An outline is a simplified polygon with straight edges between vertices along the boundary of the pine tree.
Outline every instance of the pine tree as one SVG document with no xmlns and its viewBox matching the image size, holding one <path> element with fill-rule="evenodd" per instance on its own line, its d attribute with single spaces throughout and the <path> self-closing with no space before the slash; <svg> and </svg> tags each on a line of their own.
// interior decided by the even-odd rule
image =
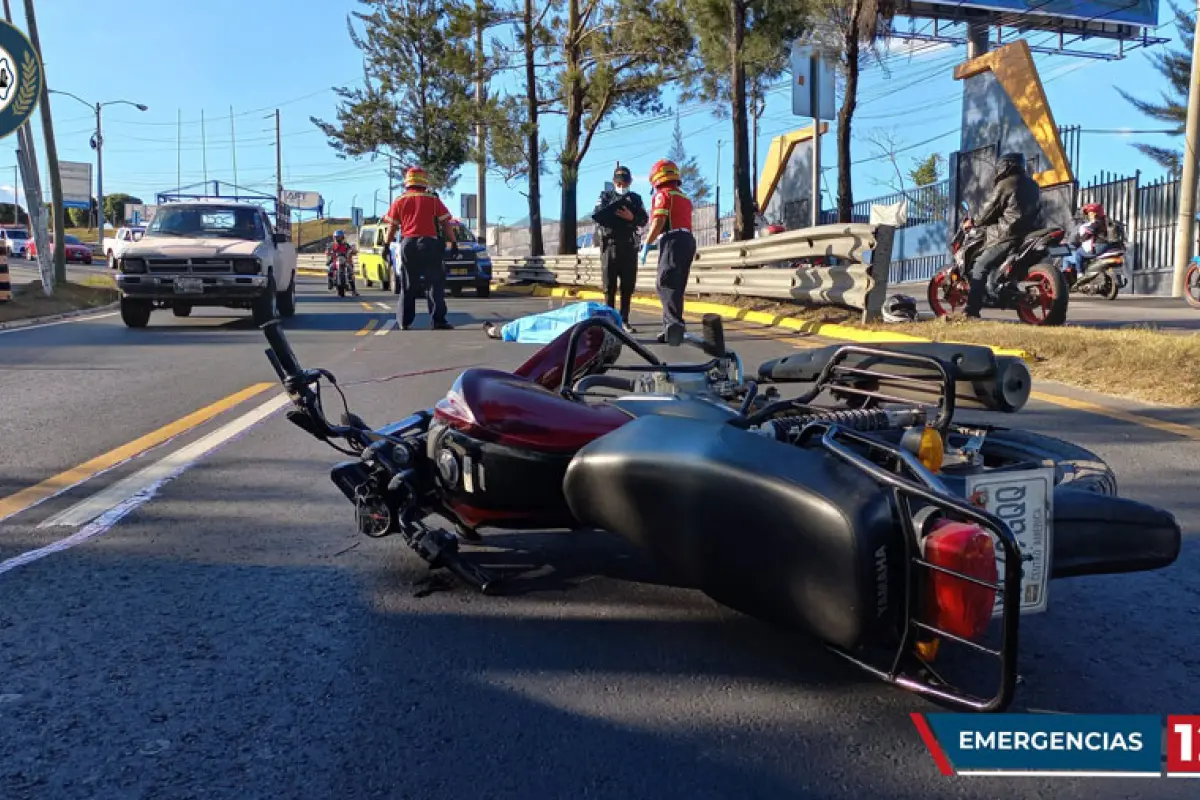
<svg viewBox="0 0 1200 800">
<path fill-rule="evenodd" d="M 755 200 L 752 183 L 749 140 L 748 88 L 779 75 L 787 67 L 791 44 L 808 24 L 810 0 L 683 0 L 689 23 L 698 45 L 698 57 L 688 77 L 684 98 L 718 103 L 718 116 L 732 118 L 735 223 L 734 238 L 741 241 L 755 236 Z M 727 105 L 731 112 L 722 111 Z"/>
<path fill-rule="evenodd" d="M 436 0 L 360 0 L 370 11 L 351 13 L 364 24 L 365 34 L 360 36 L 349 17 L 346 22 L 351 40 L 364 54 L 364 87 L 351 89 L 340 87 L 334 89 L 343 102 L 338 106 L 336 124 L 310 118 L 326 135 L 340 158 L 394 154 L 398 160 L 393 177 L 401 179 L 406 166 L 419 165 L 427 172 L 432 187 L 444 194 L 457 181 L 459 170 L 471 155 L 475 102 L 468 92 L 474 67 L 471 50 L 461 39 L 448 33 L 452 7 Z"/>
<path fill-rule="evenodd" d="M 561 170 L 560 254 L 573 254 L 576 250 L 578 208 L 577 197 L 579 168 L 598 129 L 616 111 L 638 114 L 661 112 L 661 86 L 674 77 L 673 69 L 685 63 L 693 43 L 678 2 L 647 3 L 643 0 L 565 0 L 565 19 L 559 18 L 555 32 L 559 40 L 562 65 L 559 78 L 565 124 L 564 139 L 559 159 Z"/>
<path fill-rule="evenodd" d="M 924 186 L 938 182 L 941 178 L 942 170 L 946 158 L 939 153 L 931 153 L 928 157 L 922 160 L 914 160 L 914 165 L 909 172 L 909 177 L 915 187 Z"/>
<path fill-rule="evenodd" d="M 1174 124 L 1174 133 L 1181 136 L 1185 131 L 1196 17 L 1195 11 L 1186 11 L 1172 0 L 1171 5 L 1175 15 L 1175 24 L 1180 40 L 1178 49 L 1158 51 L 1149 56 L 1154 67 L 1165 79 L 1166 87 L 1160 93 L 1160 102 L 1152 102 L 1135 98 L 1123 90 L 1118 89 L 1124 98 L 1140 112 L 1154 119 Z M 1160 165 L 1177 174 L 1181 171 L 1181 151 L 1136 142 L 1137 149 Z"/>
<path fill-rule="evenodd" d="M 695 157 L 689 157 L 686 151 L 679 116 L 677 111 L 675 120 L 672 143 L 667 157 L 676 163 L 680 170 L 682 189 L 694 203 L 706 203 L 711 194 L 710 186 L 703 178 Z"/>
</svg>

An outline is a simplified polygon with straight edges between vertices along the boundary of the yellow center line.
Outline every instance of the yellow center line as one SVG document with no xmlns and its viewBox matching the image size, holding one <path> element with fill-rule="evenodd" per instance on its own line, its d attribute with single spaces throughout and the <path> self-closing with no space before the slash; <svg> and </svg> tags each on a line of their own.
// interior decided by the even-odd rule
<svg viewBox="0 0 1200 800">
<path fill-rule="evenodd" d="M 0 521 L 7 519 L 132 458 L 147 450 L 198 426 L 246 400 L 271 388 L 278 384 L 265 382 L 255 384 L 228 396 L 128 443 L 0 500 Z"/>
<path fill-rule="evenodd" d="M 378 324 L 378 319 L 370 319 L 364 327 L 355 334 L 357 336 L 367 336 Z"/>
<path fill-rule="evenodd" d="M 1087 412 L 1117 420 L 1177 435 L 1194 440 L 1200 440 L 1200 429 L 1131 412 L 1065 396 L 1035 391 L 1031 391 L 1031 398 L 1059 406 Z"/>
<path fill-rule="evenodd" d="M 364 301 L 360 301 L 360 304 L 363 309 L 367 311 L 372 311 L 374 310 L 370 303 Z"/>
</svg>

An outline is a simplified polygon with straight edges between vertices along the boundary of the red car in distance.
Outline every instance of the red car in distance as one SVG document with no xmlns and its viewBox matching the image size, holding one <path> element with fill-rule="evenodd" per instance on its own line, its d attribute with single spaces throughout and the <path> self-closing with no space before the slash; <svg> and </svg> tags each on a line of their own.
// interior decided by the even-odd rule
<svg viewBox="0 0 1200 800">
<path fill-rule="evenodd" d="M 77 237 L 68 234 L 64 236 L 66 261 L 91 265 L 93 259 L 93 253 L 91 247 L 81 242 Z M 31 260 L 37 258 L 36 242 L 31 236 L 26 256 Z M 52 249 L 54 245 L 54 240 L 52 236 L 49 241 Z"/>
</svg>

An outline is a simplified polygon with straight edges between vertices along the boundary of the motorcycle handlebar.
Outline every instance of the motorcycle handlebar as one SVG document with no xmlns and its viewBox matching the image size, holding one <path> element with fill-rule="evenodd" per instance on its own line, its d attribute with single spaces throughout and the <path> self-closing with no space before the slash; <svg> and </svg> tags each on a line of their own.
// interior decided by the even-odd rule
<svg viewBox="0 0 1200 800">
<path fill-rule="evenodd" d="M 281 329 L 281 324 L 279 320 L 272 320 L 260 326 L 286 378 L 295 378 L 301 374 L 301 369 L 296 357 Z"/>
</svg>

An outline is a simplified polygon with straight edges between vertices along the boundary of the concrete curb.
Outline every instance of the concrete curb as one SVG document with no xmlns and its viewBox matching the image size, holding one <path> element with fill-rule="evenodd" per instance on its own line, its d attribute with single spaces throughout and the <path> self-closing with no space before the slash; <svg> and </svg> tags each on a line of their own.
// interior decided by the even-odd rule
<svg viewBox="0 0 1200 800">
<path fill-rule="evenodd" d="M 927 343 L 934 340 L 905 334 L 867 330 L 834 323 L 822 323 L 781 316 L 719 304 L 689 300 L 685 305 L 689 313 L 715 313 L 728 320 L 749 322 L 807 334 L 862 343 L 915 342 Z M 604 300 L 602 292 L 571 287 L 551 287 L 536 285 L 508 285 L 494 283 L 492 287 L 505 292 L 543 297 L 570 297 L 585 300 Z M 1036 357 L 1021 349 L 999 347 L 974 343 L 946 342 L 960 344 L 976 344 L 991 349 L 996 355 L 1017 357 L 1029 363 L 1036 363 Z M 632 300 L 633 305 L 661 309 L 661 303 L 655 299 L 635 296 Z"/>
<path fill-rule="evenodd" d="M 87 316 L 115 310 L 119 308 L 120 303 L 117 301 L 106 305 L 57 314 L 0 323 L 0 331 L 4 331 L 23 328 L 46 323 Z"/>
</svg>

